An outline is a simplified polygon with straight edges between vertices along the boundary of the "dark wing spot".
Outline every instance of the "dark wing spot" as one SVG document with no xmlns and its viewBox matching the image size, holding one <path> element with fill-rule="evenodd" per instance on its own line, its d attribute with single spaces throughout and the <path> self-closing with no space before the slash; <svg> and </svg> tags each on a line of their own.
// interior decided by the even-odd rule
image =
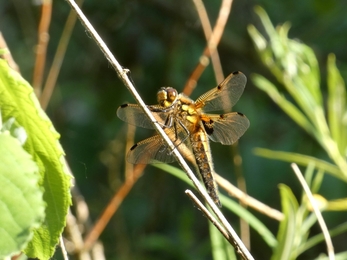
<svg viewBox="0 0 347 260">
<path fill-rule="evenodd" d="M 130 149 L 130 151 L 134 150 L 138 145 L 139 144 L 134 144 Z"/>
<path fill-rule="evenodd" d="M 239 112 L 237 112 L 237 114 L 243 117 L 245 116 L 245 115 Z"/>
<path fill-rule="evenodd" d="M 203 125 L 205 130 L 208 135 L 212 135 L 214 130 L 213 127 L 213 122 L 211 119 L 209 123 L 208 123 L 204 121 L 203 120 Z"/>
<path fill-rule="evenodd" d="M 129 104 L 123 104 L 119 107 L 123 108 L 128 107 Z"/>
<path fill-rule="evenodd" d="M 240 71 L 235 71 L 231 73 L 234 75 L 240 74 Z"/>
</svg>

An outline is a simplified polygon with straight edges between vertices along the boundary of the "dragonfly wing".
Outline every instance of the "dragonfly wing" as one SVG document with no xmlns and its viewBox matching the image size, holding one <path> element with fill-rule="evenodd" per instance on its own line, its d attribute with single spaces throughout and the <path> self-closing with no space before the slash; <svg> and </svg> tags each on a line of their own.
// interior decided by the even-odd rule
<svg viewBox="0 0 347 260">
<path fill-rule="evenodd" d="M 210 139 L 215 142 L 219 142 L 225 145 L 230 145 L 234 143 L 243 135 L 250 125 L 249 121 L 246 116 L 240 113 L 236 112 L 229 113 L 220 115 L 210 115 L 210 114 L 203 116 L 211 120 L 209 121 L 203 120 L 203 124 L 207 134 L 208 134 Z"/>
<path fill-rule="evenodd" d="M 130 150 L 127 156 L 127 161 L 134 164 L 150 164 L 162 162 L 165 163 L 170 163 L 176 161 L 172 151 L 162 139 L 160 135 L 156 135 L 146 139 L 134 145 Z M 177 126 L 177 130 L 174 126 L 173 128 L 164 130 L 169 137 L 172 141 L 174 145 L 184 157 L 189 159 L 194 158 L 192 153 L 190 144 L 189 137 L 182 127 Z"/>
<path fill-rule="evenodd" d="M 125 104 L 120 106 L 117 110 L 117 116 L 122 120 L 132 125 L 138 126 L 143 128 L 154 129 L 153 123 L 152 122 L 147 116 L 139 105 L 135 104 Z M 152 113 L 157 121 L 158 122 L 164 125 L 169 115 L 167 112 L 152 112 Z M 155 106 L 149 106 L 150 111 L 152 107 L 157 107 Z"/>
<path fill-rule="evenodd" d="M 166 163 L 170 163 L 176 161 L 170 150 L 166 144 L 158 134 L 154 136 L 146 139 L 134 145 L 130 150 L 127 155 L 127 161 L 134 164 L 149 164 L 162 162 Z"/>
<path fill-rule="evenodd" d="M 196 106 L 203 108 L 204 111 L 216 111 L 221 110 L 230 111 L 232 107 L 236 104 L 243 92 L 247 81 L 246 76 L 242 72 L 236 71 L 231 74 L 221 83 L 216 87 L 199 97 L 195 102 Z"/>
</svg>

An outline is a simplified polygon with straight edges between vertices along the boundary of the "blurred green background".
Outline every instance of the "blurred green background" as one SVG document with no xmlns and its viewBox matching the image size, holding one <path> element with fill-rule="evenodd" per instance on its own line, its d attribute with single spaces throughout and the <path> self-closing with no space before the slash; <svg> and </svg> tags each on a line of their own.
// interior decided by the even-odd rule
<svg viewBox="0 0 347 260">
<path fill-rule="evenodd" d="M 254 87 L 250 79 L 252 72 L 273 78 L 260 61 L 247 32 L 247 25 L 252 24 L 263 32 L 259 19 L 253 11 L 254 5 L 261 5 L 267 12 L 274 25 L 290 21 L 292 25 L 289 37 L 298 39 L 313 48 L 317 56 L 321 70 L 323 95 L 326 87 L 326 62 L 328 53 L 335 53 L 343 78 L 347 80 L 347 35 L 346 2 L 342 0 L 327 1 L 307 0 L 309 1 L 254 1 L 234 1 L 229 19 L 222 39 L 218 48 L 225 76 L 236 70 L 242 71 L 249 79 L 244 93 L 234 110 L 244 113 L 252 124 L 238 144 L 243 161 L 243 168 L 249 194 L 272 207 L 280 209 L 278 183 L 286 183 L 300 196 L 301 188 L 288 163 L 267 160 L 254 155 L 251 149 L 258 147 L 306 154 L 330 161 L 327 155 L 315 141 L 294 123 L 275 105 L 265 93 Z M 116 110 L 120 104 L 134 101 L 94 42 L 78 21 L 73 33 L 56 87 L 47 111 L 61 137 L 68 162 L 74 174 L 76 182 L 90 209 L 91 219 L 95 221 L 124 180 L 124 156 L 127 125 L 116 117 Z M 130 70 L 134 81 L 145 102 L 153 105 L 156 101 L 156 92 L 162 86 L 172 86 L 180 91 L 196 65 L 206 43 L 194 5 L 190 1 L 178 0 L 131 0 L 95 1 L 85 0 L 82 10 L 122 65 Z M 149 165 L 101 236 L 107 259 L 211 259 L 207 221 L 183 193 L 187 186 L 179 180 Z M 34 49 L 37 42 L 37 30 L 41 8 L 33 1 L 0 1 L 0 29 L 24 78 L 31 82 L 35 61 Z M 53 59 L 70 7 L 65 1 L 54 1 L 46 66 L 46 74 Z M 235 183 L 230 147 L 212 143 L 212 149 L 216 172 Z M 345 197 L 347 193 L 344 184 L 326 175 L 322 191 L 327 199 Z M 255 231 L 251 231 L 251 253 L 257 259 L 268 259 L 272 252 Z M 197 88 L 192 95 L 193 99 L 217 84 L 210 65 L 199 80 Z M 205 1 L 206 8 L 213 26 L 219 11 L 220 1 Z M 327 225 L 334 225 L 347 217 L 345 213 L 325 213 Z M 277 222 L 252 211 L 258 217 L 276 234 L 278 227 Z M 347 236 L 337 236 L 334 242 L 336 252 L 346 249 Z M 137 129 L 135 141 L 151 136 L 153 131 Z M 226 211 L 226 217 L 237 230 L 240 220 Z M 313 248 L 300 259 L 309 259 L 317 255 Z M 316 225 L 312 232 L 321 232 Z"/>
</svg>

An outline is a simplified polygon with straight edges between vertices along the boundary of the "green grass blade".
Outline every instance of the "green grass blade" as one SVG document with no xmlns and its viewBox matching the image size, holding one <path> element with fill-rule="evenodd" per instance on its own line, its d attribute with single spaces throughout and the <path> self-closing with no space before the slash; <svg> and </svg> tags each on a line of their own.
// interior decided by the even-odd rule
<svg viewBox="0 0 347 260">
<path fill-rule="evenodd" d="M 347 182 L 347 181 L 346 177 L 342 174 L 341 170 L 336 166 L 323 160 L 317 159 L 317 158 L 305 155 L 294 153 L 279 151 L 273 151 L 268 149 L 260 148 L 256 148 L 252 151 L 258 156 L 260 156 L 265 158 L 279 160 L 289 162 L 294 162 L 298 164 L 298 165 L 307 166 L 311 163 L 313 162 L 315 164 L 316 168 L 322 170 L 327 173 L 328 173 L 337 178 L 344 181 L 345 182 Z"/>
<path fill-rule="evenodd" d="M 331 133 L 332 137 L 337 144 L 341 154 L 347 154 L 347 118 L 346 95 L 346 87 L 343 79 L 336 65 L 336 60 L 335 55 L 331 54 L 328 57 L 327 69 L 328 71 L 328 100 L 327 104 L 328 108 L 328 120 Z"/>
<path fill-rule="evenodd" d="M 211 243 L 212 253 L 213 259 L 218 260 L 236 260 L 237 258 L 235 254 L 235 252 L 233 248 L 220 232 L 216 228 L 209 220 L 209 227 Z"/>
<path fill-rule="evenodd" d="M 262 76 L 257 74 L 252 75 L 252 79 L 255 85 L 260 89 L 267 93 L 272 100 L 289 116 L 300 126 L 307 132 L 312 135 L 316 135 L 313 125 L 309 121 L 301 111 L 294 105 L 285 98 L 271 82 Z"/>
<path fill-rule="evenodd" d="M 289 259 L 287 260 L 293 259 L 293 250 L 294 242 L 296 235 L 296 213 L 298 209 L 298 203 L 295 197 L 290 188 L 285 185 L 281 184 L 279 185 L 281 196 L 282 211 L 285 216 L 284 220 L 281 221 L 277 238 L 278 242 L 278 246 L 275 249 L 274 253 L 271 258 L 271 260 L 278 260 Z"/>
<path fill-rule="evenodd" d="M 314 236 L 313 236 L 307 240 L 304 244 L 301 245 L 298 249 L 299 254 L 306 251 L 311 248 L 315 246 L 324 241 L 324 237 L 322 233 L 319 234 Z M 345 233 L 347 230 L 347 222 L 344 223 L 338 226 L 333 229 L 329 230 L 329 233 L 331 237 L 332 237 Z"/>
</svg>

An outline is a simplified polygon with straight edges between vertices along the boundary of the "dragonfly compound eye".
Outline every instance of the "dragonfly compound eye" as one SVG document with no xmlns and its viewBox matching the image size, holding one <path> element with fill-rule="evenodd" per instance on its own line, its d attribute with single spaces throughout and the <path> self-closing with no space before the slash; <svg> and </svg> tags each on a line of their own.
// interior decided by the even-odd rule
<svg viewBox="0 0 347 260">
<path fill-rule="evenodd" d="M 172 88 L 168 88 L 166 89 L 168 98 L 167 98 L 169 102 L 174 102 L 176 99 L 178 95 L 177 90 L 176 90 Z"/>
<path fill-rule="evenodd" d="M 157 95 L 157 99 L 159 104 L 164 107 L 168 107 L 172 105 L 175 100 L 177 99 L 178 94 L 176 90 L 170 87 L 165 87 L 167 88 L 162 88 L 158 91 Z"/>
</svg>

